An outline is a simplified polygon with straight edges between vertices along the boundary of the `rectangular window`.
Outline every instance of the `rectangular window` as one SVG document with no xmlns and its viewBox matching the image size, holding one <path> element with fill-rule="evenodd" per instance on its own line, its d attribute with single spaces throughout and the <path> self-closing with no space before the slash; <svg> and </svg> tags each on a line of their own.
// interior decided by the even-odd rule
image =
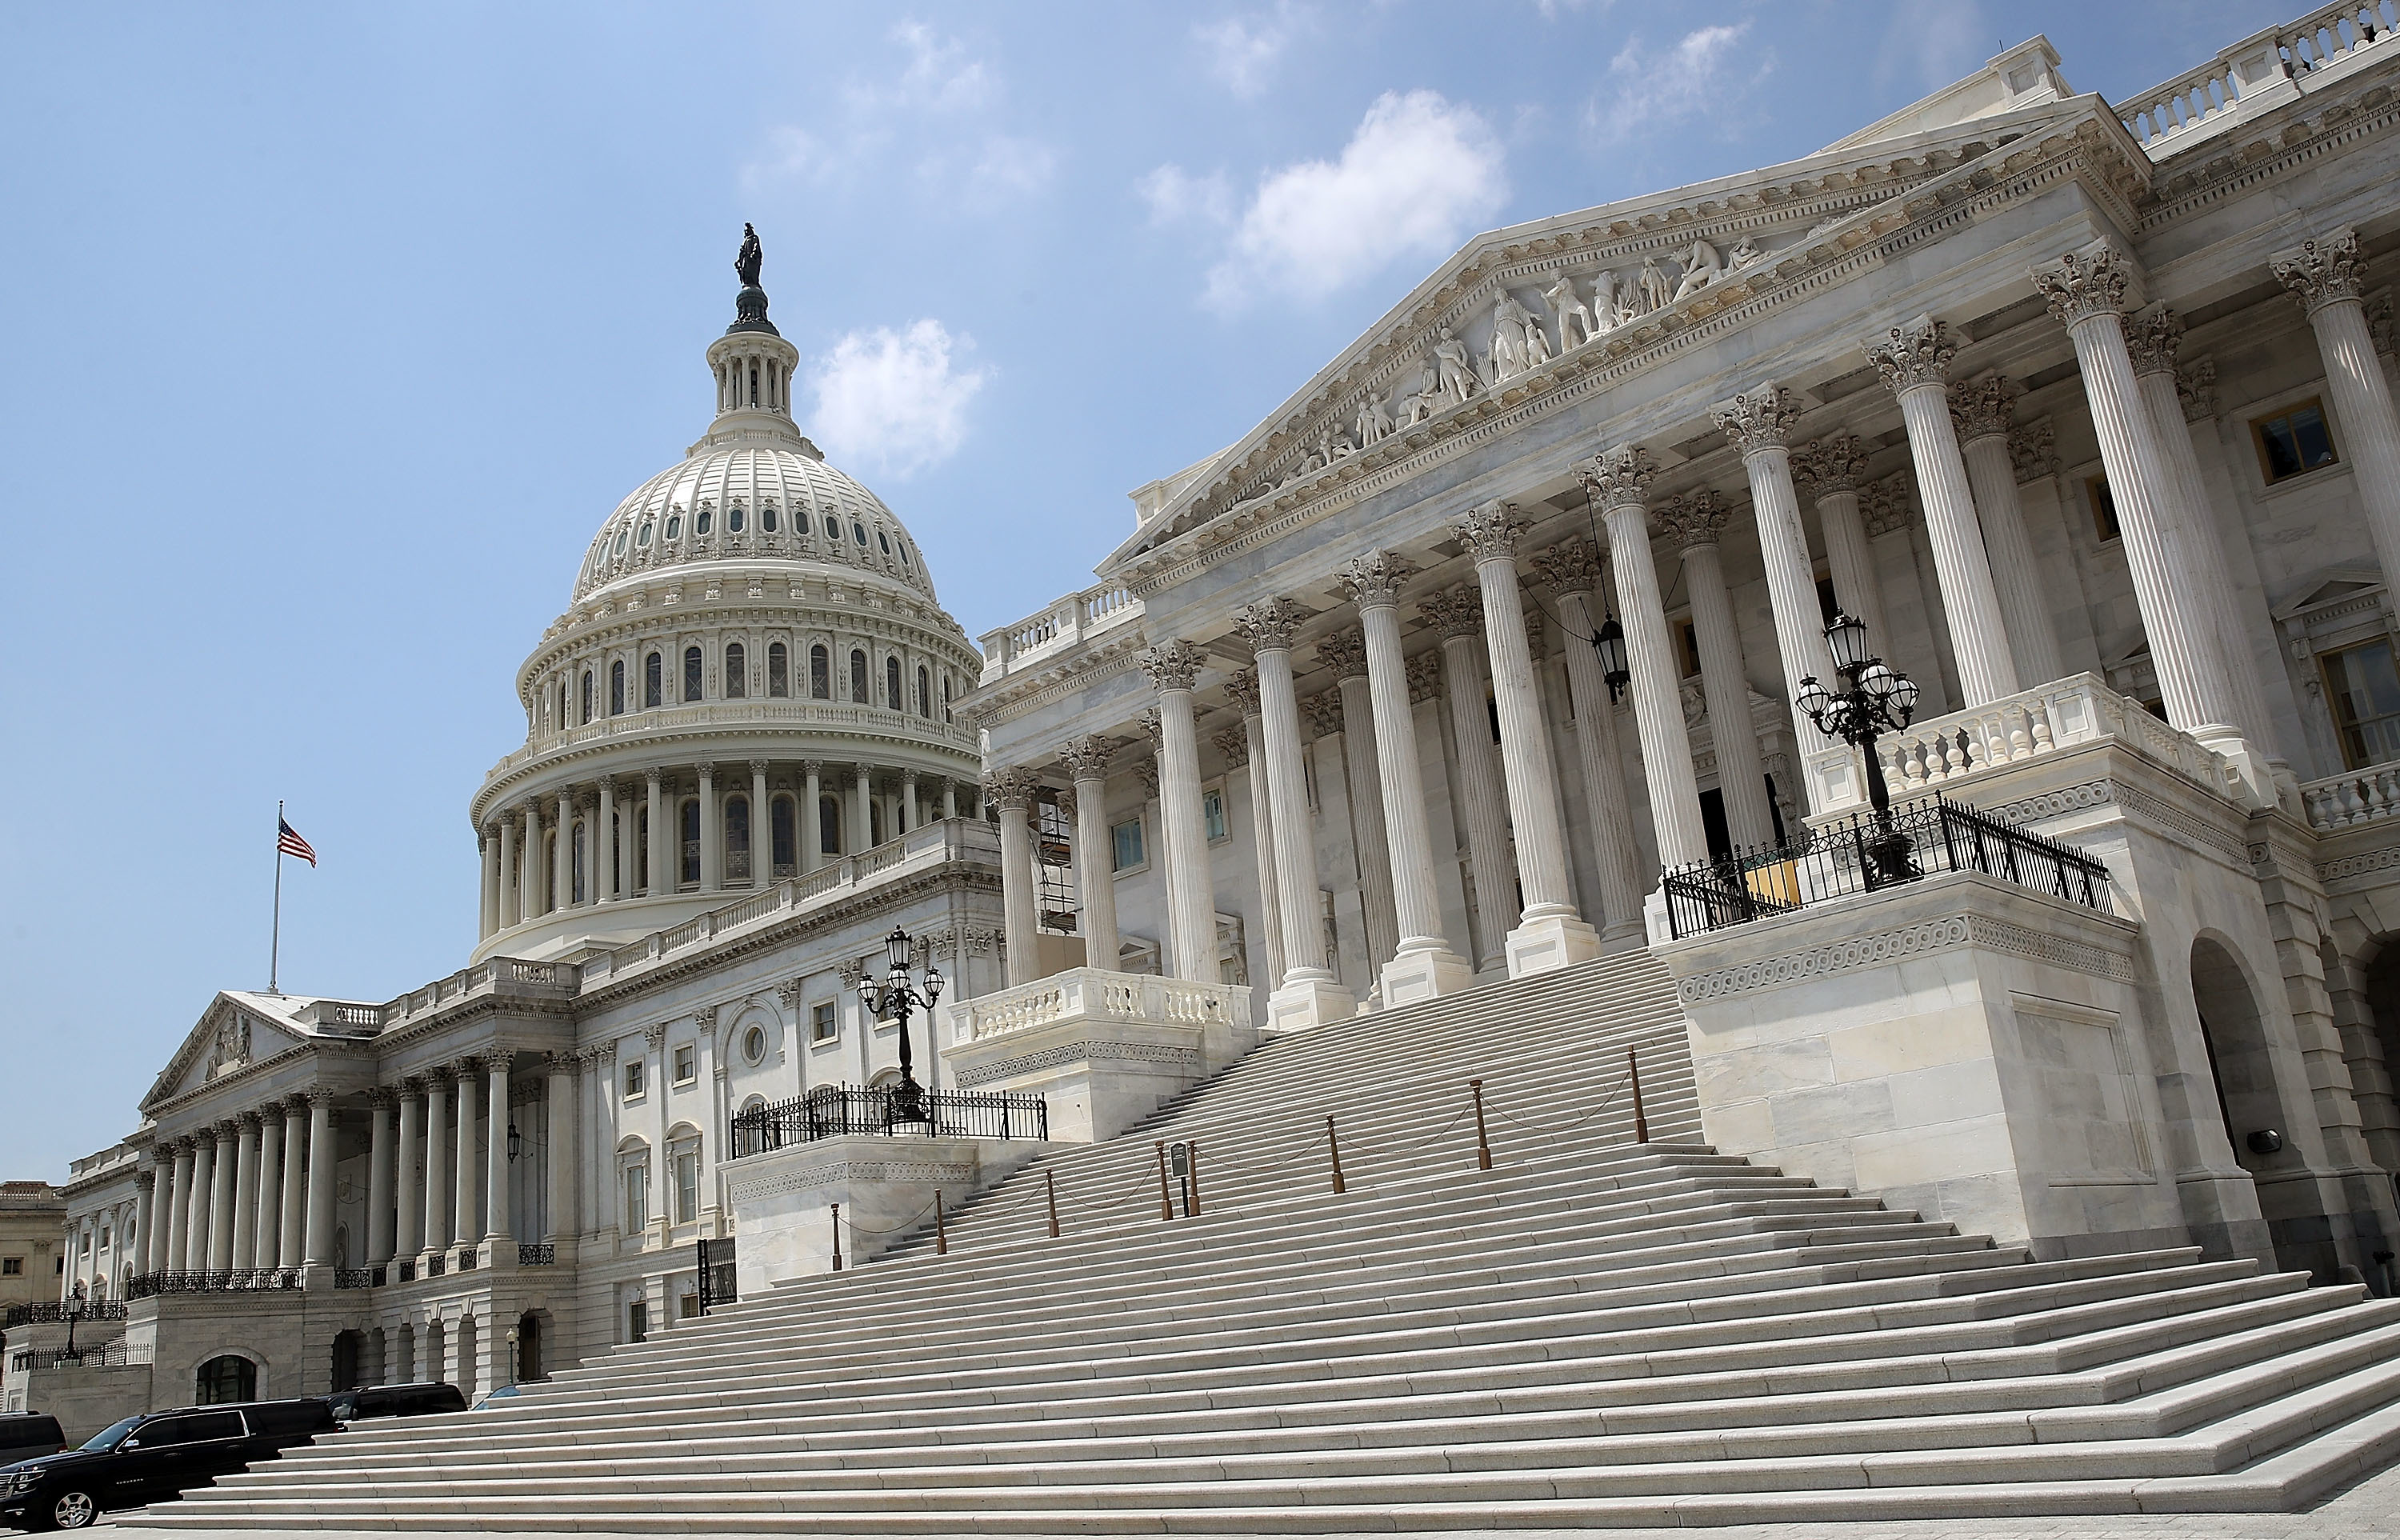
<svg viewBox="0 0 2400 1540">
<path fill-rule="evenodd" d="M 24 1259 L 20 1257 L 0 1258 L 0 1276 L 22 1276 L 24 1273 Z"/>
<path fill-rule="evenodd" d="M 683 676 L 683 699 L 687 702 L 697 702 L 703 698 L 703 657 L 698 647 L 685 648 Z"/>
<path fill-rule="evenodd" d="M 630 1233 L 638 1233 L 646 1228 L 649 1218 L 648 1194 L 648 1172 L 647 1162 L 629 1165 L 624 1169 L 626 1231 Z"/>
<path fill-rule="evenodd" d="M 2312 397 L 2274 416 L 2252 420 L 2251 426 L 2264 480 L 2270 485 L 2338 461 L 2319 398 Z"/>
<path fill-rule="evenodd" d="M 647 1339 L 648 1317 L 646 1301 L 636 1300 L 629 1303 L 627 1313 L 627 1341 L 632 1343 L 643 1343 Z"/>
<path fill-rule="evenodd" d="M 699 1319 L 701 1315 L 699 1297 L 696 1292 L 689 1292 L 679 1296 L 679 1317 L 684 1320 Z"/>
<path fill-rule="evenodd" d="M 1143 866 L 1146 863 L 1142 821 L 1138 817 L 1118 824 L 1112 826 L 1113 858 L 1113 870 L 1118 873 Z"/>
<path fill-rule="evenodd" d="M 638 1058 L 627 1061 L 623 1066 L 623 1098 L 630 1100 L 642 1097 L 646 1088 L 646 1062 Z"/>
<path fill-rule="evenodd" d="M 699 1218 L 700 1173 L 700 1157 L 696 1150 L 686 1150 L 674 1156 L 675 1201 L 675 1217 L 677 1223 L 692 1223 Z"/>
<path fill-rule="evenodd" d="M 1698 650 L 1696 624 L 1685 620 L 1676 627 L 1683 678 L 1697 677 L 1702 673 Z"/>
<path fill-rule="evenodd" d="M 832 1002 L 815 1003 L 811 1010 L 811 1043 L 823 1043 L 836 1041 L 839 1034 L 836 1006 Z"/>
<path fill-rule="evenodd" d="M 787 698 L 790 693 L 788 650 L 784 643 L 778 642 L 770 645 L 769 652 L 769 693 L 770 698 Z"/>
<path fill-rule="evenodd" d="M 2088 478 L 2085 486 L 2093 522 L 2095 540 L 2103 544 L 2119 539 L 2120 531 L 2112 496 L 2104 476 Z"/>
<path fill-rule="evenodd" d="M 2389 639 L 2380 639 L 2321 657 L 2327 694 L 2348 768 L 2354 770 L 2400 758 L 2400 671 L 2396 671 L 2393 646 Z"/>
<path fill-rule="evenodd" d="M 1212 842 L 1227 839 L 1230 834 L 1222 787 L 1220 785 L 1205 789 L 1203 795 L 1204 822 L 1207 837 Z"/>
<path fill-rule="evenodd" d="M 646 708 L 657 708 L 662 704 L 662 661 L 660 653 L 654 651 L 648 654 L 645 661 L 643 703 Z"/>
<path fill-rule="evenodd" d="M 675 1048 L 673 1063 L 675 1083 L 678 1085 L 690 1083 L 697 1079 L 696 1059 L 696 1045 L 684 1045 Z"/>
</svg>

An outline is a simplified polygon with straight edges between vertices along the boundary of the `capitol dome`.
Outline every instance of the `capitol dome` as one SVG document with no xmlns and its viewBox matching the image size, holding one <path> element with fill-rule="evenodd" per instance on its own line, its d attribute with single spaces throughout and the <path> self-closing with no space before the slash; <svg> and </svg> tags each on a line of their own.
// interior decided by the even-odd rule
<svg viewBox="0 0 2400 1540">
<path fill-rule="evenodd" d="M 797 352 L 768 319 L 755 236 L 744 238 L 735 323 L 707 347 L 716 415 L 682 460 L 647 481 L 615 507 L 581 556 L 567 611 L 552 623 L 517 675 L 527 740 L 491 769 L 470 808 L 482 853 L 481 957 L 580 958 L 677 925 L 734 898 L 901 838 L 928 822 L 973 812 L 980 764 L 975 733 L 953 721 L 951 707 L 978 679 L 982 658 L 937 601 L 923 552 L 882 500 L 826 460 L 790 416 Z"/>
</svg>

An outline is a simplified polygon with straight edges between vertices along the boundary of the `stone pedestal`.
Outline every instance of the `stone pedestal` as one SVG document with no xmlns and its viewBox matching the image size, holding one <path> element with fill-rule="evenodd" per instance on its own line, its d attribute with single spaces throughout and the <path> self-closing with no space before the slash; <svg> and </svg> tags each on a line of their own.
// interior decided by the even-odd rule
<svg viewBox="0 0 2400 1540">
<path fill-rule="evenodd" d="M 833 1270 L 833 1205 L 840 1205 L 841 1249 L 844 1267 L 871 1261 L 904 1236 L 931 1222 L 935 1192 L 948 1205 L 960 1205 L 1034 1158 L 1048 1146 L 1037 1141 L 851 1135 L 800 1144 L 730 1163 L 724 1170 L 739 1238 L 736 1265 L 739 1288 L 745 1297 L 763 1292 L 772 1285 Z"/>
<path fill-rule="evenodd" d="M 1459 991 L 1473 986 L 1474 968 L 1463 958 L 1446 949 L 1400 952 L 1381 969 L 1381 999 L 1387 1009 Z"/>
<path fill-rule="evenodd" d="M 1529 914 L 1507 937 L 1507 972 L 1511 978 L 1561 969 L 1600 956 L 1603 947 L 1597 929 L 1572 914 Z"/>
</svg>

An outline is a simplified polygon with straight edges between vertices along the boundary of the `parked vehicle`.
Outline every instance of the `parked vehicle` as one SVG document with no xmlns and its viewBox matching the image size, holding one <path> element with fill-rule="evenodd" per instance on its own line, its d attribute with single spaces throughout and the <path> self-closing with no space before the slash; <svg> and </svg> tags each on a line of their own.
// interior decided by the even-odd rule
<svg viewBox="0 0 2400 1540">
<path fill-rule="evenodd" d="M 89 1526 L 103 1512 L 169 1499 L 337 1428 L 327 1399 L 310 1398 L 181 1409 L 125 1418 L 77 1449 L 24 1461 L 0 1470 L 0 1520 L 23 1530 L 78 1529 Z"/>
<path fill-rule="evenodd" d="M 375 1418 L 418 1416 L 467 1411 L 469 1402 L 458 1385 L 436 1382 L 369 1387 L 336 1392 L 329 1398 L 334 1417 L 343 1424 Z"/>
<path fill-rule="evenodd" d="M 0 1465 L 11 1465 L 23 1460 L 56 1452 L 64 1448 L 64 1435 L 55 1416 L 42 1413 L 0 1414 Z"/>
</svg>

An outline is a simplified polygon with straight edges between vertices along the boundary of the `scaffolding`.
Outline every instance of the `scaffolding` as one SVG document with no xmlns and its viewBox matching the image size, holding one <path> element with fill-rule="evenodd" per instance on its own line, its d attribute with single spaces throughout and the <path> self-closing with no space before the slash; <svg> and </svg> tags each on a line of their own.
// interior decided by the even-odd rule
<svg viewBox="0 0 2400 1540">
<path fill-rule="evenodd" d="M 1070 874 L 1073 862 L 1071 822 L 1067 812 L 1055 797 L 1046 796 L 1038 800 L 1035 825 L 1036 858 L 1039 870 L 1037 903 L 1041 929 L 1059 934 L 1076 934 L 1079 929 L 1074 883 Z"/>
</svg>

